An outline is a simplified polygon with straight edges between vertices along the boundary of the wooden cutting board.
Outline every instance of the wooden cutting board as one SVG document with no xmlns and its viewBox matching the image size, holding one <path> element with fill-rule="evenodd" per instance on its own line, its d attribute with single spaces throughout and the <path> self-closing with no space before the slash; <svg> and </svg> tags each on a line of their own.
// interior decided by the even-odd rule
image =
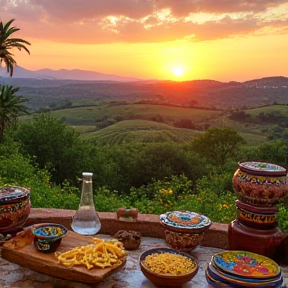
<svg viewBox="0 0 288 288">
<path fill-rule="evenodd" d="M 126 261 L 126 257 L 122 260 L 121 264 L 106 268 L 93 268 L 89 270 L 84 266 L 76 266 L 69 268 L 59 263 L 57 257 L 52 253 L 47 254 L 39 251 L 35 248 L 33 241 L 32 227 L 29 228 L 17 234 L 17 236 L 3 244 L 1 255 L 2 258 L 19 265 L 54 277 L 75 281 L 87 283 L 96 283 L 101 281 L 110 274 L 115 272 L 125 265 Z M 56 251 L 65 252 L 79 246 L 81 246 L 93 243 L 92 240 L 93 237 L 80 235 L 70 230 L 67 235 L 62 240 Z"/>
</svg>

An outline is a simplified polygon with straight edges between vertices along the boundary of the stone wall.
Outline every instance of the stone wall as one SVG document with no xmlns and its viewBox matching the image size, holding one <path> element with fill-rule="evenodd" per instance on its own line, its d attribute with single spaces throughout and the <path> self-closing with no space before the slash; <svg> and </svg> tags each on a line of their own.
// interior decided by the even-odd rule
<svg viewBox="0 0 288 288">
<path fill-rule="evenodd" d="M 142 236 L 165 239 L 165 237 L 163 228 L 160 223 L 158 215 L 144 214 L 139 214 L 136 222 L 117 221 L 116 212 L 97 212 L 101 222 L 101 229 L 98 234 L 103 234 L 114 235 L 119 230 L 134 230 L 140 232 Z M 71 219 L 75 212 L 74 210 L 55 209 L 39 208 L 32 208 L 30 214 L 30 215 L 25 224 L 26 227 L 34 224 L 43 223 L 56 223 L 64 225 L 67 229 L 71 230 Z M 209 229 L 204 236 L 201 243 L 202 246 L 219 248 L 224 249 L 228 249 L 228 224 L 212 223 Z"/>
</svg>

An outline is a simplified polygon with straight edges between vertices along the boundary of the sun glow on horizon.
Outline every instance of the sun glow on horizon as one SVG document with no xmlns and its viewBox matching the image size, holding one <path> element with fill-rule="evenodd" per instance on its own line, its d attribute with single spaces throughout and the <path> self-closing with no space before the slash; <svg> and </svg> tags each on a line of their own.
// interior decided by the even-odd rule
<svg viewBox="0 0 288 288">
<path fill-rule="evenodd" d="M 173 72 L 174 76 L 179 77 L 183 75 L 184 71 L 182 67 L 177 67 L 173 69 Z"/>
</svg>

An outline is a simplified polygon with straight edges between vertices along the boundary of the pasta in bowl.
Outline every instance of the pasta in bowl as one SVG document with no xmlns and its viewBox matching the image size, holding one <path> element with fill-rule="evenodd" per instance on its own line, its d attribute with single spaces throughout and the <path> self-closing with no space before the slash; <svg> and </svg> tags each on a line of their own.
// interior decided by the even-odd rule
<svg viewBox="0 0 288 288">
<path fill-rule="evenodd" d="M 140 266 L 141 270 L 145 277 L 149 279 L 151 282 L 157 286 L 170 287 L 181 287 L 185 283 L 191 280 L 197 273 L 199 268 L 197 259 L 190 254 L 172 249 L 168 248 L 153 248 L 142 253 L 140 257 Z"/>
</svg>

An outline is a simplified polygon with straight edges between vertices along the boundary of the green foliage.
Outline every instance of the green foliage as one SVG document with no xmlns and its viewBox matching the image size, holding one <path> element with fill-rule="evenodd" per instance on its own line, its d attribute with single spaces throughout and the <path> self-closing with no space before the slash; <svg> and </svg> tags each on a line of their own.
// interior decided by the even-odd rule
<svg viewBox="0 0 288 288">
<path fill-rule="evenodd" d="M 194 196 L 194 205 L 199 211 L 201 213 L 208 216 L 212 221 L 216 222 L 227 223 L 232 221 L 236 216 L 236 212 L 235 201 L 237 197 L 233 192 L 232 187 L 232 178 L 233 174 L 227 173 L 221 174 L 216 174 L 212 176 L 200 178 L 197 182 L 197 200 Z"/>
<path fill-rule="evenodd" d="M 169 179 L 173 176 L 184 174 L 194 182 L 198 178 L 207 173 L 205 162 L 193 152 L 185 150 L 185 146 L 178 145 L 171 143 L 155 143 L 149 145 L 143 146 L 142 149 L 137 156 L 133 170 L 129 173 L 132 173 L 132 186 L 139 187 L 146 183 L 150 183 L 152 179 L 160 180 Z"/>
<path fill-rule="evenodd" d="M 82 172 L 83 166 L 82 164 L 84 151 L 84 147 L 81 143 L 75 130 L 68 126 L 64 123 L 48 114 L 39 114 L 29 120 L 19 124 L 17 129 L 14 133 L 14 137 L 20 144 L 20 150 L 23 155 L 34 158 L 38 164 L 40 169 L 47 169 L 51 175 L 51 181 L 60 184 L 66 179 L 70 179 L 75 185 L 76 181 L 76 176 Z"/>
<path fill-rule="evenodd" d="M 205 133 L 196 137 L 193 141 L 191 145 L 193 150 L 206 159 L 208 163 L 216 166 L 220 166 L 224 165 L 227 160 L 236 156 L 239 149 L 240 144 L 246 143 L 243 139 L 234 128 L 228 127 L 212 127 Z"/>
<path fill-rule="evenodd" d="M 0 90 L 0 136 L 2 139 L 4 132 L 4 130 L 7 128 L 17 120 L 18 116 L 22 113 L 28 113 L 27 107 L 26 107 L 22 104 L 26 102 L 28 100 L 21 96 L 14 95 L 18 92 L 19 88 L 15 88 L 12 86 L 6 85 L 2 85 Z M 1 28 L 1 23 L 0 26 Z"/>
<path fill-rule="evenodd" d="M 128 196 L 123 196 L 119 195 L 117 191 L 111 191 L 104 186 L 94 190 L 94 200 L 95 206 L 97 211 L 106 212 L 113 212 L 117 211 L 118 208 L 124 207 L 131 208 L 131 201 Z"/>
<path fill-rule="evenodd" d="M 288 162 L 288 149 L 287 142 L 286 142 L 282 140 L 275 140 L 273 141 L 267 142 L 260 145 L 256 147 L 243 147 L 241 154 L 243 159 L 255 159 L 274 163 L 279 165 L 286 166 L 287 166 Z"/>
<path fill-rule="evenodd" d="M 30 43 L 20 38 L 12 38 L 11 36 L 16 32 L 20 30 L 20 29 L 12 26 L 10 25 L 14 22 L 14 18 L 6 23 L 1 22 L 0 20 L 0 64 L 5 63 L 7 71 L 10 75 L 11 76 L 13 75 L 14 65 L 17 65 L 16 60 L 12 57 L 15 56 L 11 53 L 11 49 L 25 50 L 29 55 L 31 53 L 25 45 L 30 45 Z"/>
<path fill-rule="evenodd" d="M 283 203 L 278 204 L 278 210 L 279 208 L 277 215 L 277 219 L 278 225 L 285 234 L 288 235 L 288 207 L 287 203 Z"/>
<path fill-rule="evenodd" d="M 197 182 L 197 189 L 192 190 L 192 182 L 184 175 L 179 176 L 174 176 L 169 180 L 159 181 L 154 181 L 145 186 L 144 185 L 138 188 L 131 188 L 129 196 L 119 196 L 116 191 L 112 192 L 107 188 L 99 189 L 95 198 L 95 201 L 98 211 L 114 211 L 121 207 L 137 208 L 140 213 L 154 214 L 158 215 L 167 211 L 182 210 L 187 210 L 197 212 L 205 215 L 215 222 L 230 223 L 236 216 L 236 209 L 235 205 L 236 195 L 230 191 L 226 191 L 229 175 L 225 175 L 222 180 L 220 174 L 209 178 L 205 177 Z M 217 191 L 214 190 L 217 186 Z M 232 181 L 230 177 L 230 182 Z"/>
<path fill-rule="evenodd" d="M 19 153 L 17 144 L 7 137 L 4 142 L 0 146 L 0 187 L 12 185 L 26 187 L 30 189 L 30 196 L 32 207 L 36 208 L 40 207 L 53 208 L 77 209 L 79 202 L 79 192 L 76 194 L 76 188 L 70 186 L 65 182 L 62 189 L 60 186 L 51 187 L 50 180 L 50 175 L 47 170 L 43 169 L 44 170 L 39 169 L 33 162 Z"/>
<path fill-rule="evenodd" d="M 39 181 L 31 182 L 31 204 L 33 208 L 50 208 L 67 209 L 71 209 L 75 210 L 78 209 L 80 201 L 79 192 L 75 190 L 75 187 L 71 187 L 68 183 L 64 184 L 62 188 L 56 185 L 52 187 L 48 184 L 44 185 L 44 183 Z"/>
</svg>

